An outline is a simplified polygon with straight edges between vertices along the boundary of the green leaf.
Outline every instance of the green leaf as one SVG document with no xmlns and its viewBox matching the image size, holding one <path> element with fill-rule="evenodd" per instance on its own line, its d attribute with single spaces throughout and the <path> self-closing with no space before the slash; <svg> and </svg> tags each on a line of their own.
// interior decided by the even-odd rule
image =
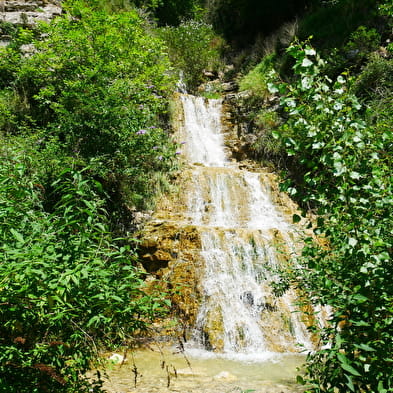
<svg viewBox="0 0 393 393">
<path fill-rule="evenodd" d="M 269 82 L 268 84 L 267 82 L 267 86 L 270 93 L 275 94 L 279 92 L 279 90 L 276 86 L 275 84 Z"/>
<path fill-rule="evenodd" d="M 355 326 L 370 326 L 370 323 L 366 321 L 363 320 L 359 321 L 352 321 L 351 319 L 351 323 Z"/>
<path fill-rule="evenodd" d="M 351 391 L 355 392 L 355 388 L 353 384 L 352 377 L 346 374 L 345 375 L 346 379 L 347 377 L 348 383 L 346 385 L 348 386 Z"/>
<path fill-rule="evenodd" d="M 168 306 L 169 307 L 171 307 L 172 303 L 170 299 L 164 299 L 164 304 Z"/>
<path fill-rule="evenodd" d="M 307 90 L 311 88 L 312 86 L 313 79 L 309 77 L 305 77 L 301 79 L 301 83 L 302 89 Z"/>
<path fill-rule="evenodd" d="M 316 54 L 316 53 L 315 49 L 308 47 L 307 47 L 304 52 L 305 52 L 306 55 L 311 56 L 315 56 Z"/>
<path fill-rule="evenodd" d="M 326 145 L 325 144 L 324 142 L 317 142 L 312 144 L 312 149 L 317 150 L 322 148 Z"/>
<path fill-rule="evenodd" d="M 367 297 L 363 295 L 358 293 L 359 294 L 355 294 L 351 297 L 358 303 L 361 304 L 366 302 L 369 301 L 369 297 L 368 299 Z"/>
<path fill-rule="evenodd" d="M 339 352 L 338 351 L 337 356 L 338 360 L 342 363 L 345 364 L 349 364 L 349 361 L 347 357 L 343 354 Z"/>
<path fill-rule="evenodd" d="M 346 172 L 346 168 L 347 169 L 345 165 L 342 161 L 339 161 L 335 160 L 333 166 L 334 164 L 334 176 L 339 176 Z"/>
<path fill-rule="evenodd" d="M 70 278 L 74 283 L 75 285 L 79 286 L 80 280 L 79 282 L 79 278 L 75 275 L 73 273 L 70 277 Z"/>
<path fill-rule="evenodd" d="M 359 173 L 355 171 L 351 171 L 349 174 L 349 175 L 351 178 L 356 180 L 361 178 L 362 177 Z"/>
<path fill-rule="evenodd" d="M 304 58 L 301 65 L 304 67 L 309 67 L 313 65 L 314 63 L 310 60 L 308 58 Z"/>
<path fill-rule="evenodd" d="M 292 219 L 293 223 L 297 223 L 301 221 L 302 218 L 300 218 L 302 217 L 296 214 L 293 214 Z"/>
<path fill-rule="evenodd" d="M 377 350 L 368 345 L 363 343 L 360 343 L 362 344 L 356 345 L 356 346 L 361 349 L 369 352 L 373 352 Z"/>
<path fill-rule="evenodd" d="M 123 303 L 124 301 L 125 300 L 120 297 L 116 295 L 112 295 L 111 298 L 112 299 L 118 301 L 118 302 Z"/>
<path fill-rule="evenodd" d="M 273 132 L 272 130 L 272 135 L 274 139 L 278 139 L 280 138 L 280 134 L 279 132 L 274 130 Z"/>
<path fill-rule="evenodd" d="M 100 317 L 96 315 L 94 316 L 88 321 L 86 326 L 89 327 L 93 325 L 96 325 L 97 326 L 100 320 Z"/>
<path fill-rule="evenodd" d="M 355 368 L 350 365 L 350 362 L 348 358 L 344 355 L 338 352 L 337 357 L 341 363 L 341 367 L 345 370 L 351 373 L 352 375 L 357 376 L 361 376 L 361 375 Z"/>
<path fill-rule="evenodd" d="M 379 381 L 378 385 L 377 389 L 378 387 L 378 393 L 386 393 L 389 391 L 385 389 L 383 385 L 383 381 Z"/>
<path fill-rule="evenodd" d="M 15 230 L 16 229 L 11 228 L 10 230 L 13 235 L 18 242 L 22 243 L 26 242 L 25 241 L 22 234 Z"/>
</svg>

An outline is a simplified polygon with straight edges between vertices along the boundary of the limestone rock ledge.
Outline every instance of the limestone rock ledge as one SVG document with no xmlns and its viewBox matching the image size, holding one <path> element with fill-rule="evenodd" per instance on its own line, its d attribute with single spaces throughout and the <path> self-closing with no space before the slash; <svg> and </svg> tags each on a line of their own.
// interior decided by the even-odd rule
<svg viewBox="0 0 393 393">
<path fill-rule="evenodd" d="M 139 246 L 139 256 L 144 269 L 158 280 L 151 283 L 159 282 L 159 291 L 167 293 L 172 305 L 173 314 L 170 318 L 178 320 L 171 328 L 165 326 L 166 321 L 160 324 L 159 329 L 163 335 L 178 336 L 188 339 L 191 333 L 188 329 L 195 324 L 201 296 L 200 279 L 203 268 L 200 256 L 201 240 L 197 227 L 179 222 L 153 221 L 144 227 L 140 234 L 141 242 Z"/>
<path fill-rule="evenodd" d="M 49 22 L 56 16 L 60 15 L 62 12 L 61 1 L 57 0 L 0 0 L 0 21 L 17 25 L 32 27 L 39 21 Z"/>
</svg>

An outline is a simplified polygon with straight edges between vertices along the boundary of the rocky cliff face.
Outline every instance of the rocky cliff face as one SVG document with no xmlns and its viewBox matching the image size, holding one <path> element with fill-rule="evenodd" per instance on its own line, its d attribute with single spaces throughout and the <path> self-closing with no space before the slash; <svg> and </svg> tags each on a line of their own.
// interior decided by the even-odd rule
<svg viewBox="0 0 393 393">
<path fill-rule="evenodd" d="M 173 312 L 168 321 L 162 321 L 157 325 L 159 337 L 167 336 L 189 338 L 189 328 L 195 325 L 202 290 L 199 278 L 203 275 L 203 264 L 200 258 L 201 243 L 200 234 L 197 227 L 186 222 L 185 214 L 186 204 L 185 192 L 176 192 L 165 196 L 159 201 L 153 218 L 146 223 L 138 235 L 141 240 L 139 247 L 140 260 L 144 268 L 155 280 L 148 280 L 147 284 L 153 291 L 157 284 L 160 292 L 167 293 L 172 303 Z M 185 169 L 178 179 L 179 186 L 188 182 L 190 174 L 189 170 Z"/>
<path fill-rule="evenodd" d="M 61 14 L 62 10 L 60 1 L 56 0 L 0 0 L 0 21 L 20 25 L 31 27 L 35 25 L 37 21 L 43 21 L 48 22 L 56 16 Z"/>
</svg>

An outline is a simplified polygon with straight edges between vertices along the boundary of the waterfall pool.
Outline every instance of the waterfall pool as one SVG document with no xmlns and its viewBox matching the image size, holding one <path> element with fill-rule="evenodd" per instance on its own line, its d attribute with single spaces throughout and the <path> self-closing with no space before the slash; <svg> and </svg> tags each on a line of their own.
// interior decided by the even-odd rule
<svg viewBox="0 0 393 393">
<path fill-rule="evenodd" d="M 105 388 L 111 393 L 165 393 L 170 392 L 193 393 L 294 393 L 305 391 L 302 387 L 296 384 L 296 376 L 300 374 L 300 370 L 305 358 L 302 354 L 265 354 L 248 361 L 246 356 L 242 361 L 204 351 L 195 350 L 180 352 L 175 348 L 166 347 L 159 349 L 154 346 L 150 349 L 138 350 L 132 354 L 128 353 L 126 361 L 123 365 L 116 364 L 108 366 Z M 137 371 L 136 386 L 135 379 L 134 364 Z"/>
</svg>

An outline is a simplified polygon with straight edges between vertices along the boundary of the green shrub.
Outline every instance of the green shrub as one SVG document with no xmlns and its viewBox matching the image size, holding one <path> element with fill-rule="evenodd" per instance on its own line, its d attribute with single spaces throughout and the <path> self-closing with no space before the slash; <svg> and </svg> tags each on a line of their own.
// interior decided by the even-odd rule
<svg viewBox="0 0 393 393">
<path fill-rule="evenodd" d="M 262 109 L 257 115 L 254 122 L 256 128 L 254 132 L 257 136 L 257 140 L 252 144 L 251 149 L 255 157 L 267 161 L 265 160 L 273 161 L 277 166 L 284 153 L 282 148 L 273 135 L 282 123 L 277 112 L 271 110 L 269 111 Z"/>
<path fill-rule="evenodd" d="M 28 57 L 20 55 L 17 41 L 3 52 L 14 55 L 0 58 L 0 69 L 4 88 L 0 92 L 0 390 L 8 393 L 75 392 L 100 391 L 99 374 L 96 382 L 87 380 L 85 374 L 98 360 L 98 350 L 104 346 L 126 345 L 133 335 L 144 330 L 151 319 L 162 311 L 162 302 L 143 292 L 143 277 L 136 267 L 136 254 L 130 246 L 133 240 L 114 235 L 114 228 L 123 235 L 129 228 L 113 227 L 118 219 L 127 220 L 120 213 L 135 205 L 146 206 L 166 181 L 166 174 L 177 165 L 176 146 L 163 126 L 166 119 L 167 99 L 175 85 L 166 72 L 170 65 L 162 41 L 147 32 L 145 22 L 136 12 L 112 14 L 86 7 L 84 1 L 65 2 L 66 14 L 43 28 L 44 40 L 35 42 L 36 52 Z M 21 32 L 20 44 L 30 34 Z"/>
<path fill-rule="evenodd" d="M 276 55 L 272 53 L 271 55 L 265 56 L 260 63 L 239 80 L 239 89 L 242 91 L 249 91 L 252 95 L 254 100 L 264 100 L 272 95 L 271 94 L 268 88 L 268 84 L 270 81 L 268 74 L 273 68 Z"/>
<path fill-rule="evenodd" d="M 151 201 L 155 189 L 154 172 L 168 172 L 175 164 L 176 146 L 164 130 L 168 100 L 175 83 L 168 75 L 169 61 L 162 41 L 145 30 L 145 23 L 136 11 L 111 14 L 87 7 L 81 1 L 73 1 L 64 5 L 71 15 L 56 19 L 51 25 L 44 28 L 45 40 L 35 42 L 37 50 L 31 57 L 25 58 L 16 74 L 15 88 L 22 106 L 15 108 L 15 115 L 19 118 L 13 133 L 24 132 L 24 127 L 46 129 L 45 139 L 57 137 L 66 154 L 84 162 L 109 189 L 130 190 L 127 194 L 133 198 L 127 204 L 143 207 Z"/>
<path fill-rule="evenodd" d="M 8 22 L 0 21 L 0 35 L 4 35 L 12 37 L 16 32 L 17 28 L 13 23 Z"/>
<path fill-rule="evenodd" d="M 96 0 L 89 2 L 91 6 L 93 2 L 97 8 L 111 13 L 115 13 L 121 11 L 129 11 L 136 7 L 148 13 L 160 26 L 164 26 L 168 25 L 173 26 L 177 26 L 184 20 L 195 18 L 197 18 L 203 14 L 202 0 Z"/>
<path fill-rule="evenodd" d="M 203 70 L 217 71 L 220 66 L 220 51 L 222 47 L 222 40 L 214 32 L 211 26 L 205 23 L 193 20 L 183 22 L 177 27 L 167 27 L 160 29 L 160 35 L 165 41 L 168 47 L 169 55 L 173 65 L 183 76 L 183 81 L 189 89 L 194 90 L 203 80 Z"/>
<path fill-rule="evenodd" d="M 392 96 L 393 92 L 393 59 L 386 59 L 376 54 L 370 57 L 370 59 L 357 77 L 355 82 L 354 89 L 355 94 L 360 97 L 368 100 L 372 99 L 387 98 Z"/>
<path fill-rule="evenodd" d="M 13 112 L 13 102 L 15 99 L 14 92 L 10 90 L 0 90 L 0 135 L 3 133 L 7 133 L 11 130 L 15 128 L 15 122 L 16 120 L 15 115 Z"/>
<path fill-rule="evenodd" d="M 389 392 L 393 390 L 391 366 L 393 356 L 392 305 L 393 298 L 392 237 L 390 221 L 393 211 L 393 184 L 391 180 L 393 137 L 391 128 L 366 124 L 362 116 L 364 112 L 359 102 L 350 89 L 351 82 L 343 74 L 333 81 L 322 73 L 324 62 L 308 44 L 294 44 L 287 51 L 295 59 L 294 71 L 297 77 L 294 83 L 273 87 L 283 94 L 281 103 L 288 116 L 286 123 L 275 135 L 289 156 L 293 158 L 293 178 L 286 181 L 281 187 L 289 192 L 306 208 L 312 208 L 318 219 L 314 226 L 314 232 L 324 237 L 323 246 L 319 246 L 310 237 L 306 241 L 301 260 L 296 262 L 301 266 L 294 274 L 294 281 L 302 277 L 299 287 L 317 303 L 330 306 L 333 312 L 327 326 L 321 332 L 321 349 L 309 355 L 307 366 L 309 392 Z"/>
<path fill-rule="evenodd" d="M 87 392 L 91 387 L 84 375 L 98 359 L 98 349 L 105 345 L 122 345 L 136 332 L 144 329 L 148 321 L 158 309 L 152 298 L 144 294 L 142 277 L 134 266 L 136 256 L 130 248 L 113 239 L 108 229 L 108 215 L 104 208 L 101 184 L 89 178 L 89 168 L 78 170 L 64 167 L 49 191 L 43 186 L 35 156 L 25 154 L 30 149 L 25 141 L 20 151 L 13 141 L 11 146 L 3 140 L 0 165 L 0 391 L 12 393 L 53 391 L 62 392 Z M 51 197 L 56 201 L 50 213 L 45 210 L 46 200 Z"/>
<path fill-rule="evenodd" d="M 363 100 L 367 108 L 365 116 L 367 122 L 376 129 L 378 134 L 385 132 L 389 132 L 393 127 L 393 59 L 386 59 L 375 53 L 363 68 L 361 72 L 356 79 L 353 88 L 354 93 Z"/>
<path fill-rule="evenodd" d="M 16 72 L 19 68 L 21 60 L 21 56 L 19 52 L 14 49 L 10 47 L 0 47 L 0 89 L 7 87 L 14 81 Z"/>
<path fill-rule="evenodd" d="M 204 0 L 166 0 L 156 1 L 156 6 L 153 1 L 153 5 L 148 8 L 154 9 L 154 14 L 158 21 L 161 26 L 169 25 L 174 26 L 178 26 L 185 20 L 195 19 L 199 19 L 202 15 L 204 11 L 203 6 Z"/>
<path fill-rule="evenodd" d="M 274 53 L 265 56 L 259 64 L 253 68 L 244 76 L 239 81 L 239 90 L 247 93 L 242 100 L 242 107 L 246 109 L 247 115 L 247 120 L 253 129 L 252 133 L 256 136 L 255 140 L 249 147 L 250 152 L 253 157 L 266 163 L 269 161 L 278 165 L 283 152 L 281 146 L 273 136 L 274 131 L 280 126 L 281 120 L 277 112 L 270 108 L 271 104 L 268 100 L 274 96 L 269 89 L 275 76 L 274 69 L 277 55 Z"/>
<path fill-rule="evenodd" d="M 344 50 L 349 58 L 350 57 L 353 62 L 360 62 L 368 57 L 372 52 L 377 50 L 380 46 L 381 41 L 381 37 L 379 33 L 374 29 L 368 29 L 364 26 L 359 26 L 350 36 L 348 43 L 344 46 Z"/>
</svg>

